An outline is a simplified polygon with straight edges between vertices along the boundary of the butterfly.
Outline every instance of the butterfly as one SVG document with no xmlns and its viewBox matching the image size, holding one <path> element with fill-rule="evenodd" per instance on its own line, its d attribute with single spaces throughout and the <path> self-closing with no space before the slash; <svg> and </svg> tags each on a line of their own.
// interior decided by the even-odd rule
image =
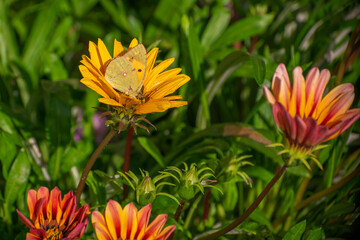
<svg viewBox="0 0 360 240">
<path fill-rule="evenodd" d="M 146 60 L 147 52 L 144 45 L 140 44 L 127 51 L 124 55 L 116 57 L 108 63 L 107 67 L 105 71 L 105 80 L 115 89 L 131 97 L 138 98 L 141 94 L 142 89 L 144 81 L 146 69 Z"/>
</svg>

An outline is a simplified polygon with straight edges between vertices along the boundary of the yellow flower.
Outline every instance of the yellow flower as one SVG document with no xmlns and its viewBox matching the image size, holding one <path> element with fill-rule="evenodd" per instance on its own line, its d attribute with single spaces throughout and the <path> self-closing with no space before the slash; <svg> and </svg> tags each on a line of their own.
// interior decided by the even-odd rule
<svg viewBox="0 0 360 240">
<path fill-rule="evenodd" d="M 191 79 L 185 74 L 179 74 L 182 68 L 177 68 L 165 71 L 173 62 L 174 58 L 168 59 L 155 66 L 155 62 L 158 52 L 158 48 L 154 48 L 150 52 L 146 53 L 146 69 L 142 87 L 138 96 L 130 96 L 113 88 L 105 78 L 105 74 L 109 63 L 117 57 L 122 56 L 126 53 L 121 43 L 115 39 L 112 58 L 102 40 L 98 38 L 98 45 L 90 41 L 89 46 L 90 58 L 83 54 L 81 64 L 79 68 L 83 78 L 81 82 L 102 96 L 99 100 L 99 102 L 112 106 L 117 113 L 117 117 L 127 120 L 133 120 L 142 115 L 157 112 L 163 112 L 170 108 L 180 107 L 188 103 L 185 101 L 176 101 L 183 97 L 179 95 L 168 96 L 176 91 L 180 87 Z M 137 40 L 133 39 L 129 46 L 128 51 L 139 44 Z M 130 81 L 138 81 L 138 79 L 130 79 Z"/>
<path fill-rule="evenodd" d="M 354 98 L 354 88 L 352 84 L 348 83 L 342 84 L 334 88 L 326 95 L 322 98 L 326 86 L 330 78 L 330 74 L 329 70 L 325 69 L 320 72 L 318 68 L 312 68 L 304 79 L 301 67 L 296 67 L 293 71 L 293 84 L 291 86 L 288 74 L 284 64 L 280 64 L 276 70 L 272 80 L 272 92 L 264 86 L 263 88 L 264 94 L 268 101 L 272 105 L 273 115 L 277 126 L 284 132 L 290 152 L 299 153 L 299 156 L 309 154 L 313 151 L 314 147 L 321 143 L 337 137 L 355 122 L 360 116 L 360 108 L 349 110 Z"/>
<path fill-rule="evenodd" d="M 92 223 L 95 229 L 96 235 L 99 240 L 166 240 L 176 228 L 176 225 L 171 225 L 162 230 L 163 227 L 167 219 L 167 215 L 163 214 L 159 215 L 148 225 L 150 217 L 151 207 L 151 203 L 138 210 L 133 203 L 129 203 L 122 209 L 119 203 L 110 199 L 105 210 L 104 216 L 99 212 L 95 210 L 92 214 Z"/>
</svg>

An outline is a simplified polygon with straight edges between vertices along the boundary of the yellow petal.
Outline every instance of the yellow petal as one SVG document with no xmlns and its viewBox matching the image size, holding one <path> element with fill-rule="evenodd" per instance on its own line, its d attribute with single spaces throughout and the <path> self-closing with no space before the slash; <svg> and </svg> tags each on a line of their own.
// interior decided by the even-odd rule
<svg viewBox="0 0 360 240">
<path fill-rule="evenodd" d="M 112 59 L 110 54 L 102 40 L 99 37 L 98 42 L 98 47 L 99 53 L 101 60 L 101 64 L 102 68 L 110 59 Z"/>
<path fill-rule="evenodd" d="M 114 58 L 118 56 L 123 54 L 124 53 L 124 49 L 121 43 L 122 42 L 120 42 L 115 39 L 114 42 L 113 52 L 113 56 Z"/>
<path fill-rule="evenodd" d="M 93 90 L 100 95 L 105 98 L 109 98 L 109 96 L 102 88 L 98 86 L 95 82 L 85 78 L 84 78 L 79 81 L 88 87 Z"/>
<path fill-rule="evenodd" d="M 139 44 L 136 38 L 134 38 L 131 42 L 129 46 L 129 49 L 127 50 L 129 50 L 134 47 L 138 45 Z"/>
<path fill-rule="evenodd" d="M 190 80 L 191 79 L 187 75 L 181 74 L 176 76 L 175 75 L 174 79 L 169 79 L 154 87 L 149 90 L 149 93 L 145 93 L 148 97 L 156 99 L 159 99 L 163 97 L 173 93 L 174 92 L 179 88 Z"/>
<path fill-rule="evenodd" d="M 92 63 L 96 69 L 100 69 L 101 65 L 101 61 L 99 53 L 98 48 L 94 42 L 90 41 L 89 44 L 89 48 L 90 58 Z"/>
<path fill-rule="evenodd" d="M 109 105 L 118 106 L 122 107 L 123 105 L 116 101 L 112 99 L 108 98 L 99 98 L 98 101 L 105 104 Z"/>
<path fill-rule="evenodd" d="M 164 61 L 159 64 L 148 73 L 146 77 L 147 79 L 146 84 L 146 86 L 144 81 L 144 87 L 152 86 L 156 80 L 157 76 L 174 62 L 174 58 L 171 58 Z"/>
<path fill-rule="evenodd" d="M 135 114 L 145 114 L 157 112 L 163 112 L 170 108 L 171 107 L 171 103 L 169 101 L 153 100 L 152 99 L 147 102 L 141 105 L 136 108 Z"/>
<path fill-rule="evenodd" d="M 159 48 L 155 48 L 153 49 L 148 53 L 147 54 L 146 72 L 146 76 L 148 76 L 153 68 L 155 63 Z M 149 78 L 145 78 L 144 85 L 146 85 L 148 81 L 146 80 Z"/>
<path fill-rule="evenodd" d="M 90 60 L 87 56 L 83 55 L 82 58 L 82 60 L 80 61 L 94 76 L 96 78 L 101 75 L 103 75 L 103 73 L 99 70 L 101 69 L 96 68 L 94 64 L 91 59 Z"/>
</svg>

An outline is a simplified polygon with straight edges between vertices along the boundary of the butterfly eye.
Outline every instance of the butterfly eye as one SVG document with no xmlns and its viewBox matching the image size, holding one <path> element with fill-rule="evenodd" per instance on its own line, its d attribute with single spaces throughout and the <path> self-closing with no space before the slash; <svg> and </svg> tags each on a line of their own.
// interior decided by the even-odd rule
<svg viewBox="0 0 360 240">
<path fill-rule="evenodd" d="M 141 72 L 142 70 L 143 69 L 138 69 L 138 72 Z"/>
</svg>

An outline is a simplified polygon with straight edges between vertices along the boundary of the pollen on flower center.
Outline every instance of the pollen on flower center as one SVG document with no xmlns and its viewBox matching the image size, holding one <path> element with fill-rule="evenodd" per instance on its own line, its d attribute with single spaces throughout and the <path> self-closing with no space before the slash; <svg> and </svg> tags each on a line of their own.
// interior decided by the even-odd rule
<svg viewBox="0 0 360 240">
<path fill-rule="evenodd" d="M 49 240 L 59 240 L 63 239 L 63 232 L 57 227 L 53 226 L 49 228 L 46 232 L 46 239 Z"/>
</svg>

